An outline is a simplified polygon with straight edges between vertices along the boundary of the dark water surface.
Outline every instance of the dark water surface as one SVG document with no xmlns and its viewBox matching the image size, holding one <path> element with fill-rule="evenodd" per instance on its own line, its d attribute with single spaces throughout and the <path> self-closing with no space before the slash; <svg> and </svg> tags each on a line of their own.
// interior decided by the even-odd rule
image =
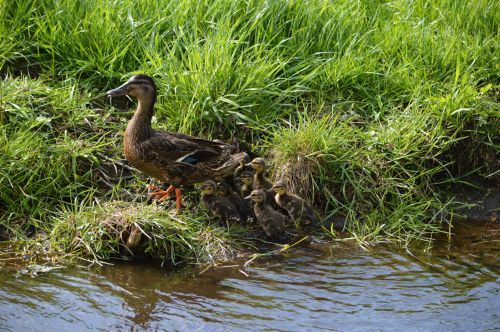
<svg viewBox="0 0 500 332">
<path fill-rule="evenodd" d="M 4 268 L 0 275 L 0 331 L 86 331 L 113 330 L 222 331 L 231 330 L 307 331 L 326 330 L 338 331 L 393 330 L 416 331 L 491 331 L 500 329 L 500 230 L 498 226 L 463 227 L 452 243 L 417 257 L 383 248 L 373 248 L 368 252 L 356 247 L 321 245 L 293 250 L 284 256 L 259 261 L 244 269 L 246 276 L 237 267 L 213 268 L 194 278 L 192 273 L 170 273 L 152 263 L 124 263 L 90 269 L 78 268 L 55 270 L 33 278 Z"/>
</svg>

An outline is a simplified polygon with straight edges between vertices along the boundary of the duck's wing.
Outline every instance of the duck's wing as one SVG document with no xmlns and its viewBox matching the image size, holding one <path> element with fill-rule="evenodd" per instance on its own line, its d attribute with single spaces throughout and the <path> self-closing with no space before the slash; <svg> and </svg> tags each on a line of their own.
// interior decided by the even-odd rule
<svg viewBox="0 0 500 332">
<path fill-rule="evenodd" d="M 168 173 L 169 178 L 173 180 L 178 179 L 182 179 L 189 176 L 190 175 L 199 171 L 197 167 L 193 165 L 187 163 L 174 161 L 171 161 L 166 164 L 163 165 Z"/>
<path fill-rule="evenodd" d="M 185 146 L 189 148 L 195 147 L 197 152 L 203 154 L 203 151 L 211 151 L 209 152 L 217 151 L 219 155 L 215 156 L 204 155 L 206 156 L 200 155 L 201 161 L 205 161 L 211 158 L 216 157 L 222 155 L 233 154 L 238 152 L 239 150 L 238 146 L 220 141 L 212 141 L 188 135 L 180 133 L 170 132 L 160 132 L 159 135 L 166 137 L 180 146 Z"/>
<path fill-rule="evenodd" d="M 222 149 L 224 150 L 231 149 L 235 149 L 236 147 L 234 145 L 222 142 L 223 141 L 212 141 L 180 133 L 174 132 L 157 132 L 157 135 L 166 136 L 170 138 L 174 138 L 188 141 L 202 146 Z"/>
<path fill-rule="evenodd" d="M 219 157 L 229 148 L 224 143 L 220 144 L 219 143 L 193 137 L 186 135 L 179 135 L 175 133 L 158 133 L 142 143 L 141 144 L 141 149 L 150 155 L 159 162 L 170 162 L 174 161 L 194 164 Z"/>
</svg>

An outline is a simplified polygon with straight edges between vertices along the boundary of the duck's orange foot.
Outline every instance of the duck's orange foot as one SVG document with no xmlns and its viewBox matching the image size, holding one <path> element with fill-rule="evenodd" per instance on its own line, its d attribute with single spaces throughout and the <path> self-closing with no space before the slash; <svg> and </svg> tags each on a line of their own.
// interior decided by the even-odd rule
<svg viewBox="0 0 500 332">
<path fill-rule="evenodd" d="M 162 202 L 171 196 L 171 194 L 175 191 L 175 187 L 171 186 L 169 186 L 166 190 L 162 190 L 156 186 L 152 185 L 148 187 L 148 200 L 156 200 L 160 202 Z"/>
<path fill-rule="evenodd" d="M 176 200 L 176 214 L 180 214 L 181 212 L 182 204 L 182 200 L 181 189 L 179 188 L 175 188 Z"/>
<path fill-rule="evenodd" d="M 163 190 L 153 185 L 152 184 L 149 188 L 148 193 L 148 201 L 151 200 L 157 200 L 158 202 L 162 202 L 171 196 L 172 193 L 175 192 L 176 198 L 176 214 L 179 214 L 181 212 L 182 204 L 182 200 L 181 189 L 175 187 L 171 185 L 165 190 Z"/>
</svg>

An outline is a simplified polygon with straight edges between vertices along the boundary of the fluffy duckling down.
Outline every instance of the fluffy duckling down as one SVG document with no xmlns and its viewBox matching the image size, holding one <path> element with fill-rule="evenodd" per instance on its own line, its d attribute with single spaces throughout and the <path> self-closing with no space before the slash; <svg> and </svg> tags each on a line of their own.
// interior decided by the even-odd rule
<svg viewBox="0 0 500 332">
<path fill-rule="evenodd" d="M 286 224 L 289 222 L 288 217 L 275 210 L 268 204 L 266 196 L 266 192 L 262 190 L 253 190 L 250 195 L 251 200 L 254 202 L 254 211 L 256 218 L 258 222 L 261 226 L 268 237 L 272 239 L 283 239 L 285 236 L 285 232 Z"/>
<path fill-rule="evenodd" d="M 224 226 L 229 222 L 238 222 L 242 219 L 236 208 L 228 199 L 227 197 L 221 196 L 216 193 L 217 189 L 217 185 L 213 180 L 208 180 L 203 182 L 200 188 L 201 190 L 201 195 L 200 200 L 203 206 L 209 211 L 209 215 L 213 218 L 219 221 L 220 224 Z"/>
<path fill-rule="evenodd" d="M 266 168 L 267 168 L 265 160 L 263 158 L 257 157 L 259 158 L 254 158 L 250 163 L 250 165 L 255 171 L 253 182 L 253 189 L 256 190 L 270 190 L 272 187 L 272 182 L 265 176 Z"/>
<path fill-rule="evenodd" d="M 240 194 L 235 192 L 228 182 L 223 181 L 218 184 L 217 190 L 217 194 L 228 199 L 236 209 L 240 216 L 242 221 L 246 221 L 249 215 L 250 205 Z"/>
<path fill-rule="evenodd" d="M 274 198 L 277 205 L 281 208 L 287 211 L 289 215 L 294 221 L 298 221 L 303 227 L 309 228 L 314 227 L 318 224 L 318 220 L 311 205 L 306 201 L 302 198 L 296 195 L 289 193 L 286 185 L 284 181 L 278 180 L 273 184 L 272 189 L 276 194 Z"/>
</svg>

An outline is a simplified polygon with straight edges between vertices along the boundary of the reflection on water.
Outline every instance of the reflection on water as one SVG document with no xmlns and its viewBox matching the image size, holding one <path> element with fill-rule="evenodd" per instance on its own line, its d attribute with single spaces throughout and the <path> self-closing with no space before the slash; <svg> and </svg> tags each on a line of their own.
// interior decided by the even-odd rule
<svg viewBox="0 0 500 332">
<path fill-rule="evenodd" d="M 0 330 L 5 331 L 136 330 L 281 330 L 286 331 L 327 330 L 351 331 L 362 330 L 452 330 L 456 331 L 493 330 L 500 327 L 499 305 L 500 301 L 499 228 L 464 228 L 449 247 L 436 249 L 433 253 L 417 257 L 380 248 L 367 252 L 355 247 L 335 247 L 320 245 L 295 250 L 285 256 L 257 262 L 245 270 L 246 276 L 236 268 L 215 268 L 195 277 L 189 272 L 172 274 L 148 262 L 123 263 L 91 269 L 57 270 L 38 277 L 19 276 L 7 271 L 0 272 Z"/>
</svg>

